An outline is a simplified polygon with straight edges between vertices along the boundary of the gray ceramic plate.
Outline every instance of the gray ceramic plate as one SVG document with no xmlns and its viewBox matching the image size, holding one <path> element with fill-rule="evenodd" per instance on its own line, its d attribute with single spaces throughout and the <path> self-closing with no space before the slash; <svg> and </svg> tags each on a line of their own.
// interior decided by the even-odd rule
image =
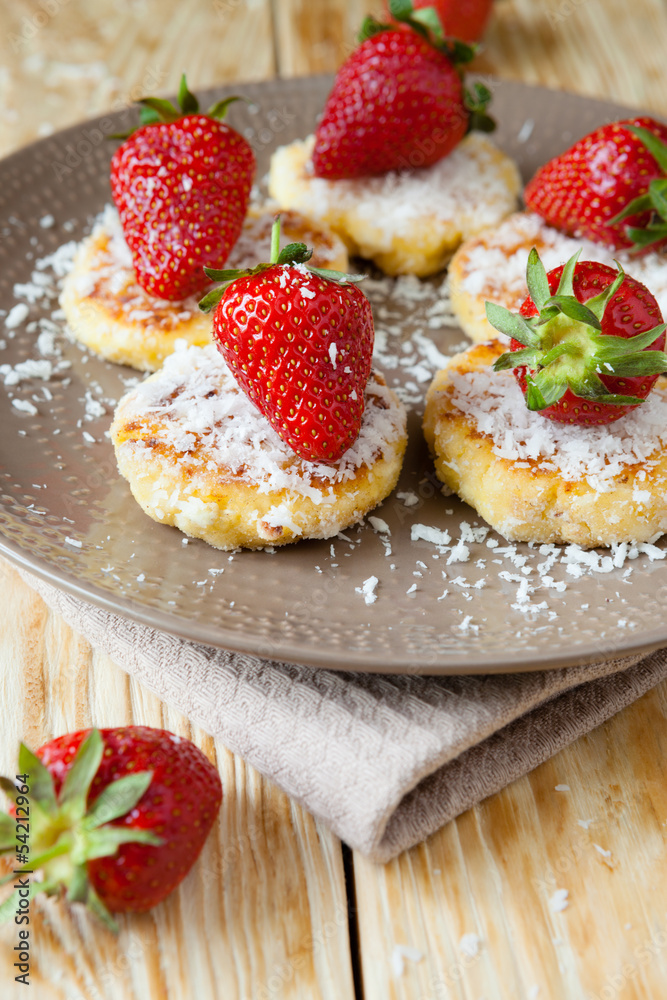
<svg viewBox="0 0 667 1000">
<path fill-rule="evenodd" d="M 427 541 L 411 539 L 411 526 L 417 523 L 448 530 L 454 540 L 467 537 L 461 522 L 476 526 L 475 512 L 454 498 L 442 498 L 433 484 L 431 464 L 421 437 L 418 401 L 411 416 L 409 449 L 398 491 L 413 493 L 412 507 L 393 495 L 376 513 L 390 526 L 392 554 L 372 527 L 356 528 L 333 542 L 306 542 L 274 552 L 239 552 L 230 557 L 147 519 L 117 474 L 111 447 L 104 436 L 113 406 L 133 372 L 105 363 L 66 341 L 56 340 L 70 368 L 44 382 L 34 378 L 0 388 L 0 551 L 19 565 L 91 602 L 174 634 L 211 645 L 323 667 L 371 671 L 439 673 L 492 672 L 551 667 L 659 646 L 667 641 L 664 605 L 667 594 L 667 563 L 642 556 L 622 569 L 573 577 L 559 554 L 550 576 L 566 590 L 540 590 L 516 602 L 522 574 L 533 581 L 545 556 L 523 545 L 502 552 L 505 543 L 494 535 L 468 542 L 469 560 L 459 564 Z M 127 113 L 72 128 L 23 150 L 0 164 L 0 306 L 8 311 L 16 304 L 12 286 L 29 281 L 35 261 L 67 240 L 87 234 L 93 216 L 109 201 L 108 162 L 114 146 L 102 136 L 128 123 Z M 492 80 L 498 143 L 518 161 L 526 179 L 539 164 L 603 121 L 625 116 L 622 108 L 566 94 Z M 386 373 L 418 400 L 428 384 L 428 368 L 437 365 L 428 343 L 447 353 L 463 339 L 459 330 L 444 326 L 436 304 L 440 280 L 424 286 L 424 297 L 407 303 L 370 286 L 380 328 L 388 332 L 384 357 L 398 354 L 412 364 Z M 238 87 L 256 102 L 255 108 L 235 106 L 231 122 L 247 132 L 257 154 L 261 178 L 274 147 L 311 131 L 330 84 L 329 79 L 317 78 Z M 20 325 L 0 353 L 0 365 L 38 358 L 35 325 Z M 376 602 L 368 606 L 357 589 L 373 574 L 379 578 Z M 28 323 L 51 313 L 38 304 L 31 307 Z M 86 404 L 86 394 L 104 406 L 105 414 Z M 47 214 L 56 218 L 50 229 L 39 223 Z"/>
</svg>

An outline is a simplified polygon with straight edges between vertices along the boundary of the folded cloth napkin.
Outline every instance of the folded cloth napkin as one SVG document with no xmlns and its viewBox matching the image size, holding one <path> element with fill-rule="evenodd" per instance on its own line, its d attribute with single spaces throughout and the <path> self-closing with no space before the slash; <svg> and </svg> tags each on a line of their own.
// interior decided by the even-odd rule
<svg viewBox="0 0 667 1000">
<path fill-rule="evenodd" d="M 421 840 L 476 803 L 526 773 L 667 678 L 667 652 L 540 672 L 505 675 L 433 677 L 355 674 L 266 661 L 193 643 L 144 626 L 83 602 L 24 572 L 23 577 L 67 623 L 170 705 L 177 708 L 276 783 L 303 806 L 324 821 L 344 842 L 383 863 Z"/>
</svg>

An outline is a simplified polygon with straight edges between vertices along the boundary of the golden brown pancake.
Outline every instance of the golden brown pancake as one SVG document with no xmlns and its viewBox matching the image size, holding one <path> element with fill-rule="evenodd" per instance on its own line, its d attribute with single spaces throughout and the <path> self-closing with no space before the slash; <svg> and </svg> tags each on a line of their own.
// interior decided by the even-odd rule
<svg viewBox="0 0 667 1000">
<path fill-rule="evenodd" d="M 398 478 L 406 444 L 406 411 L 378 372 L 372 372 L 366 391 L 366 407 L 359 439 L 335 465 L 313 464 L 299 458 L 280 438 L 260 411 L 241 391 L 216 347 L 180 349 L 166 359 L 164 367 L 126 395 L 118 405 L 110 433 L 121 473 L 129 482 L 134 497 L 149 516 L 222 549 L 280 545 L 306 538 L 327 538 L 359 521 L 391 492 Z"/>
<path fill-rule="evenodd" d="M 488 136 L 472 132 L 447 156 L 431 167 L 358 179 L 329 181 L 313 176 L 311 162 L 314 137 L 279 148 L 272 157 L 269 179 L 269 192 L 280 206 L 299 211 L 336 231 L 346 243 L 350 252 L 372 260 L 388 275 L 411 274 L 423 277 L 440 271 L 463 240 L 499 222 L 516 208 L 520 179 L 515 163 L 497 148 Z"/>
<path fill-rule="evenodd" d="M 667 530 L 667 379 L 661 377 L 648 400 L 615 422 L 598 428 L 557 423 L 528 410 L 512 371 L 492 372 L 492 363 L 507 347 L 497 341 L 476 345 L 453 357 L 447 367 L 438 372 L 428 392 L 423 428 L 435 462 L 437 476 L 507 539 L 518 541 L 573 543 L 588 547 L 618 543 L 652 541 Z"/>
</svg>

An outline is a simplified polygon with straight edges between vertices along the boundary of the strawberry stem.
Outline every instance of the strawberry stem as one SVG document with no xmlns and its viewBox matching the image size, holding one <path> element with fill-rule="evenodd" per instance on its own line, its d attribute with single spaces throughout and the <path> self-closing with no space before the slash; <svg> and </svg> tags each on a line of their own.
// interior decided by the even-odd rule
<svg viewBox="0 0 667 1000">
<path fill-rule="evenodd" d="M 139 127 L 151 124 L 172 123 L 185 116 L 199 114 L 200 110 L 199 102 L 196 96 L 189 90 L 184 72 L 180 81 L 178 95 L 178 108 L 169 100 L 150 96 L 136 101 L 139 106 Z M 220 121 L 224 120 L 228 109 L 231 104 L 240 100 L 249 105 L 253 104 L 248 98 L 238 95 L 222 99 L 215 103 L 205 112 L 205 116 Z M 133 128 L 124 133 L 115 133 L 107 137 L 110 139 L 119 139 L 124 140 L 130 137 L 137 129 Z"/>
<path fill-rule="evenodd" d="M 275 218 L 273 223 L 271 235 L 270 263 L 273 264 L 277 263 L 280 253 L 280 215 L 278 214 Z"/>
<path fill-rule="evenodd" d="M 195 114 L 199 112 L 199 103 L 195 95 L 190 92 L 187 85 L 186 74 L 183 72 L 180 83 L 178 97 L 178 101 L 181 109 L 184 115 Z"/>
<path fill-rule="evenodd" d="M 306 265 L 314 252 L 303 243 L 290 243 L 280 251 L 280 215 L 276 215 L 272 226 L 269 263 L 259 263 L 255 268 L 219 270 L 205 267 L 204 271 L 211 280 L 222 284 L 208 292 L 198 303 L 199 309 L 206 314 L 216 307 L 229 285 L 238 278 L 259 274 L 275 265 L 288 266 L 303 264 L 308 266 L 310 272 L 323 279 L 341 284 L 356 283 L 364 279 L 365 275 L 346 274 L 338 271 L 317 268 Z"/>
<path fill-rule="evenodd" d="M 442 52 L 455 67 L 470 62 L 476 54 L 477 46 L 471 45 L 456 38 L 449 38 L 445 36 L 441 20 L 435 7 L 428 7 L 417 10 L 414 9 L 412 0 L 389 0 L 389 10 L 394 22 L 407 25 L 424 38 L 435 48 Z M 377 20 L 372 14 L 364 19 L 358 37 L 360 43 L 383 31 L 397 30 L 396 23 L 384 23 Z"/>
</svg>

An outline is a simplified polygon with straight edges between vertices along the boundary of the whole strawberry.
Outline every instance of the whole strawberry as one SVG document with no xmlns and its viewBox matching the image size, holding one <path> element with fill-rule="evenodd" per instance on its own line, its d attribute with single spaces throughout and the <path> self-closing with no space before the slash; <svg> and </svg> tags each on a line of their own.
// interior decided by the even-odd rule
<svg viewBox="0 0 667 1000">
<path fill-rule="evenodd" d="M 41 870 L 44 880 L 32 883 L 31 889 L 52 895 L 64 892 L 69 900 L 84 902 L 114 930 L 115 924 L 109 913 L 121 911 L 145 911 L 163 900 L 184 878 L 201 851 L 219 809 L 222 793 L 219 773 L 199 749 L 189 741 L 162 730 L 130 725 L 124 728 L 85 730 L 59 737 L 42 746 L 35 755 L 22 744 L 19 752 L 19 783 L 0 778 L 0 786 L 14 800 L 13 818 L 0 813 L 0 853 L 16 853 L 16 870 L 22 863 L 29 873 Z M 16 911 L 16 902 L 12 897 L 0 907 L 0 920 Z M 20 838 L 18 820 L 24 819 L 30 835 Z"/>
<path fill-rule="evenodd" d="M 491 12 L 493 0 L 413 0 L 413 6 L 416 10 L 430 7 L 434 7 L 440 19 L 444 31 L 448 36 L 457 38 L 470 43 L 480 41 L 489 19 Z"/>
<path fill-rule="evenodd" d="M 255 160 L 251 147 L 241 135 L 222 122 L 230 101 L 221 101 L 202 114 L 183 77 L 179 94 L 180 112 L 167 100 L 144 98 L 142 120 L 150 122 L 129 135 L 113 156 L 111 164 L 111 184 L 113 199 L 118 209 L 124 234 L 131 251 L 138 282 L 147 292 L 161 299 L 178 300 L 203 292 L 207 285 L 203 265 L 222 265 L 239 236 L 245 216 L 255 168 Z"/>
<path fill-rule="evenodd" d="M 291 244 L 279 252 L 279 220 L 275 222 L 272 237 L 271 263 L 242 271 L 206 271 L 211 280 L 226 282 L 224 286 L 213 291 L 199 304 L 205 312 L 216 306 L 213 322 L 214 338 L 238 384 L 297 455 L 310 462 L 336 463 L 358 437 L 364 410 L 364 394 L 370 371 L 374 337 L 371 305 L 354 283 L 362 277 L 305 266 L 312 253 L 304 244 Z"/>
<path fill-rule="evenodd" d="M 478 83 L 473 94 L 464 89 L 459 66 L 473 58 L 474 50 L 462 42 L 444 40 L 439 20 L 433 7 L 414 12 L 411 0 L 390 0 L 391 14 L 397 23 L 381 24 L 370 16 L 364 23 L 360 36 L 361 43 L 339 70 L 316 132 L 312 162 L 315 175 L 331 180 L 357 177 L 432 165 L 452 151 L 473 126 L 489 131 L 494 124 L 484 111 L 491 96 L 487 88 Z"/>
<path fill-rule="evenodd" d="M 578 262 L 580 251 L 564 265 L 547 273 L 534 247 L 529 257 L 527 272 L 529 295 L 516 315 L 494 303 L 486 302 L 487 317 L 495 328 L 511 337 L 510 352 L 503 354 L 493 366 L 496 371 L 512 369 L 525 395 L 528 408 L 556 421 L 584 425 L 599 425 L 611 423 L 645 400 L 659 375 L 667 371 L 667 356 L 663 351 L 665 344 L 665 325 L 656 299 L 643 285 L 619 270 L 591 261 Z"/>
<path fill-rule="evenodd" d="M 541 216 L 551 225 L 569 235 L 585 238 L 617 249 L 656 250 L 667 243 L 667 126 L 648 117 L 638 117 L 602 126 L 575 143 L 571 148 L 542 166 L 525 188 L 524 196 L 527 207 Z"/>
</svg>

